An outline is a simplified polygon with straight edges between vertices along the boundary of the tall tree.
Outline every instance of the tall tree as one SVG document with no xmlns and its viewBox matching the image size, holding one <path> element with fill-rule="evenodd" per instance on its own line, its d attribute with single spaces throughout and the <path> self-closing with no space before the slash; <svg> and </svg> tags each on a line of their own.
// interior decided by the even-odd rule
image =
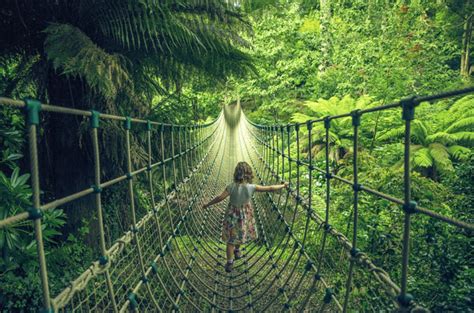
<svg viewBox="0 0 474 313">
<path fill-rule="evenodd" d="M 466 76 L 466 77 L 470 75 L 470 50 L 472 35 L 474 7 L 471 6 L 471 0 L 466 0 L 466 2 L 464 5 L 465 11 L 464 16 L 462 44 L 461 49 L 462 49 L 461 54 L 461 60 L 460 69 L 461 75 Z"/>
</svg>

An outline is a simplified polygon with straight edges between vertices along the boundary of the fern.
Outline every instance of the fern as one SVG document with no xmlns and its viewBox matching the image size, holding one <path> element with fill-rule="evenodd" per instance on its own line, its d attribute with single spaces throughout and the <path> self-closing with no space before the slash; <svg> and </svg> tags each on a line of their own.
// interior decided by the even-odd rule
<svg viewBox="0 0 474 313">
<path fill-rule="evenodd" d="M 294 113 L 291 118 L 292 123 L 293 122 L 300 123 L 305 122 L 312 119 L 311 118 L 311 117 L 307 115 L 300 113 Z"/>
<path fill-rule="evenodd" d="M 434 163 L 439 170 L 444 171 L 452 171 L 453 169 L 452 162 L 451 162 L 449 153 L 447 149 L 444 145 L 437 143 L 433 143 L 429 145 L 429 151 Z"/>
<path fill-rule="evenodd" d="M 468 129 L 474 129 L 474 116 L 471 116 L 464 118 L 455 122 L 449 126 L 446 130 L 446 132 L 451 133 L 455 131 L 458 131 Z"/>
<path fill-rule="evenodd" d="M 428 168 L 432 166 L 433 166 L 433 159 L 428 148 L 424 147 L 413 153 L 413 165 L 416 167 Z"/>
<path fill-rule="evenodd" d="M 412 121 L 412 128 L 411 135 L 418 143 L 422 143 L 424 142 L 428 132 L 425 123 L 420 120 L 416 119 Z"/>
<path fill-rule="evenodd" d="M 472 150 L 468 148 L 458 145 L 453 145 L 447 148 L 450 155 L 452 155 L 453 158 L 459 160 L 467 160 L 472 153 Z"/>
<path fill-rule="evenodd" d="M 474 97 L 473 95 L 469 95 L 464 97 L 463 97 L 458 100 L 452 104 L 448 110 L 450 114 L 462 114 L 460 115 L 466 114 L 466 112 L 474 113 Z"/>
<path fill-rule="evenodd" d="M 131 83 L 128 73 L 124 66 L 124 60 L 123 56 L 116 54 L 109 54 L 92 42 L 90 38 L 79 29 L 73 26 L 66 24 L 52 24 L 43 31 L 47 34 L 44 45 L 44 47 L 47 57 L 52 63 L 55 69 L 62 69 L 62 73 L 71 76 L 84 78 L 90 87 L 103 95 L 107 98 L 112 98 L 116 96 L 118 89 L 125 85 Z"/>
<path fill-rule="evenodd" d="M 456 140 L 456 138 L 451 134 L 444 132 L 437 132 L 437 133 L 427 136 L 425 140 L 426 140 L 426 143 L 430 143 L 439 142 L 444 144 L 447 145 L 453 144 Z"/>
<path fill-rule="evenodd" d="M 399 128 L 394 128 L 392 129 L 387 131 L 379 136 L 378 137 L 377 139 L 382 141 L 386 141 L 390 139 L 395 139 L 402 138 L 405 133 L 405 131 L 404 127 L 397 127 Z"/>
</svg>

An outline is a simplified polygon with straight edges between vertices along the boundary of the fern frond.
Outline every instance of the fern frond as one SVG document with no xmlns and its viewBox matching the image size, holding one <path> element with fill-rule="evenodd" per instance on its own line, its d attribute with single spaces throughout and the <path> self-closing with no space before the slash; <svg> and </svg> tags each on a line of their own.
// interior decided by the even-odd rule
<svg viewBox="0 0 474 313">
<path fill-rule="evenodd" d="M 318 117 L 321 116 L 321 111 L 319 109 L 319 103 L 314 101 L 306 101 L 302 104 L 307 107 L 312 111 L 316 113 Z"/>
<path fill-rule="evenodd" d="M 429 152 L 437 168 L 442 171 L 449 171 L 453 170 L 452 162 L 451 162 L 449 153 L 447 149 L 444 145 L 437 143 L 433 143 L 429 145 Z"/>
<path fill-rule="evenodd" d="M 355 107 L 355 101 L 350 95 L 346 95 L 341 99 L 340 99 L 336 105 L 338 107 L 335 109 L 340 109 L 337 111 L 344 111 L 344 113 L 350 111 L 352 111 Z"/>
<path fill-rule="evenodd" d="M 387 141 L 391 139 L 397 139 L 403 137 L 404 133 L 405 135 L 405 131 L 404 127 L 399 127 L 387 131 L 379 136 L 378 137 L 377 139 L 383 141 Z"/>
<path fill-rule="evenodd" d="M 451 134 L 444 132 L 440 132 L 427 136 L 425 140 L 428 144 L 437 142 L 442 144 L 447 145 L 453 144 L 456 140 L 452 133 Z"/>
<path fill-rule="evenodd" d="M 311 118 L 311 117 L 307 115 L 300 113 L 294 113 L 291 118 L 291 121 L 296 123 L 300 123 L 305 122 L 312 119 Z"/>
<path fill-rule="evenodd" d="M 428 132 L 425 124 L 423 121 L 416 119 L 412 121 L 412 129 L 411 136 L 419 143 L 424 143 Z"/>
<path fill-rule="evenodd" d="M 466 112 L 467 111 L 471 111 L 471 113 L 474 109 L 474 95 L 467 95 L 469 96 L 462 97 L 452 104 L 448 110 L 451 114 L 455 113 L 458 114 L 458 113 L 462 114 Z"/>
<path fill-rule="evenodd" d="M 463 132 L 459 132 L 452 134 L 452 136 L 455 142 L 459 143 L 463 143 L 467 145 L 474 145 L 474 132 L 471 132 L 465 131 Z"/>
<path fill-rule="evenodd" d="M 357 99 L 355 103 L 355 109 L 363 109 L 372 106 L 374 103 L 374 98 L 368 95 L 363 95 L 358 98 Z"/>
<path fill-rule="evenodd" d="M 433 159 L 428 148 L 424 147 L 420 149 L 413 153 L 413 166 L 416 167 L 428 168 L 433 166 Z"/>
<path fill-rule="evenodd" d="M 458 145 L 454 145 L 447 148 L 447 149 L 449 153 L 454 159 L 461 160 L 467 160 L 472 153 L 473 153 L 472 149 L 470 149 L 466 147 Z"/>
<path fill-rule="evenodd" d="M 44 47 L 48 60 L 51 61 L 55 69 L 62 69 L 63 73 L 70 76 L 83 78 L 92 89 L 95 90 L 107 98 L 111 98 L 115 96 L 120 88 L 126 84 L 131 84 L 128 73 L 124 65 L 124 60 L 123 56 L 116 54 L 109 54 L 92 42 L 90 38 L 79 29 L 73 26 L 66 24 L 52 24 L 43 31 L 47 34 L 45 41 Z"/>
<path fill-rule="evenodd" d="M 455 122 L 445 130 L 445 132 L 450 133 L 452 133 L 456 131 L 464 130 L 468 128 L 470 129 L 474 129 L 474 116 L 470 116 L 459 120 L 456 122 Z"/>
</svg>

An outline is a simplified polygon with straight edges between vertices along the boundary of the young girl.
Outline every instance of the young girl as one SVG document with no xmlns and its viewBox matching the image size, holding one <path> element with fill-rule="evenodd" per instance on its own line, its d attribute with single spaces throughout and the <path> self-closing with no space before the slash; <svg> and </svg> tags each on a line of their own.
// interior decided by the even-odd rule
<svg viewBox="0 0 474 313">
<path fill-rule="evenodd" d="M 239 162 L 236 167 L 234 173 L 234 182 L 228 185 L 222 193 L 203 206 L 205 208 L 222 201 L 230 195 L 230 200 L 225 214 L 222 233 L 222 238 L 227 244 L 226 255 L 227 253 L 227 262 L 225 266 L 226 272 L 231 272 L 233 267 L 234 255 L 236 260 L 241 258 L 240 245 L 245 243 L 249 240 L 253 240 L 257 238 L 257 234 L 255 226 L 254 212 L 251 203 L 251 199 L 252 195 L 255 191 L 260 192 L 266 192 L 279 190 L 288 187 L 288 182 L 280 185 L 262 186 L 252 184 L 253 176 L 252 170 L 248 163 L 244 162 Z"/>
</svg>

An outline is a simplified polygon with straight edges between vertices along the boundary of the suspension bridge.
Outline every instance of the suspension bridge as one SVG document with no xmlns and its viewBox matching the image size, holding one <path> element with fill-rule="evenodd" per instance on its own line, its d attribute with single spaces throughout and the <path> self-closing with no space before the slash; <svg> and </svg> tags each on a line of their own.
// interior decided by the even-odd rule
<svg viewBox="0 0 474 313">
<path fill-rule="evenodd" d="M 247 118 L 238 104 L 226 105 L 217 119 L 210 123 L 197 125 L 172 125 L 152 121 L 55 106 L 29 99 L 22 101 L 0 97 L 0 104 L 24 109 L 27 123 L 33 206 L 26 211 L 0 221 L 0 230 L 27 220 L 33 222 L 42 287 L 43 312 L 133 311 L 154 312 L 250 312 L 277 311 L 306 312 L 369 311 L 425 311 L 409 292 L 410 228 L 411 219 L 421 214 L 468 231 L 474 230 L 474 226 L 419 206 L 411 198 L 410 142 L 412 121 L 415 117 L 415 109 L 421 103 L 471 93 L 474 87 L 430 96 L 413 96 L 394 103 L 296 124 L 267 126 L 255 124 Z M 88 121 L 93 152 L 91 168 L 95 174 L 91 187 L 46 203 L 41 201 L 37 142 L 42 113 L 74 115 Z M 43 211 L 56 209 L 83 197 L 93 197 L 99 228 L 99 256 L 87 269 L 58 294 L 51 294 L 42 231 Z M 398 110 L 405 125 L 403 200 L 376 190 L 359 181 L 359 130 L 362 116 L 385 110 Z M 215 195 L 219 194 L 231 180 L 236 162 L 246 160 L 256 173 L 255 183 L 265 185 L 289 181 L 290 189 L 275 193 L 256 193 L 253 198 L 259 238 L 243 248 L 243 258 L 236 262 L 233 273 L 225 273 L 225 243 L 219 240 L 226 203 L 203 210 L 202 205 Z M 399 266 L 401 275 L 396 280 L 384 269 L 376 265 L 364 251 L 358 249 L 359 197 L 360 193 L 368 193 L 396 204 L 403 215 L 402 255 Z M 120 122 L 125 138 L 126 170 L 110 180 L 102 181 L 99 136 L 102 121 Z M 350 178 L 334 175 L 329 157 L 331 120 L 351 117 L 353 132 L 353 172 Z M 131 220 L 127 231 L 111 243 L 105 226 L 102 195 L 106 188 L 126 183 Z M 336 183 L 351 187 L 353 201 L 346 206 L 353 211 L 350 217 L 351 233 L 344 233 L 332 226 L 331 200 L 333 195 L 331 187 Z M 324 167 L 319 167 L 312 158 L 313 126 L 316 122 L 324 125 L 325 158 Z M 131 142 L 132 132 L 141 132 L 148 164 L 134 169 Z M 323 207 L 315 208 L 313 196 L 315 188 L 324 188 L 325 196 Z M 146 209 L 136 201 L 137 185 L 148 195 L 150 204 Z M 354 286 L 364 287 L 366 292 L 353 295 Z M 324 178 L 324 185 L 316 185 L 316 173 Z M 304 159 L 300 154 L 304 149 L 308 154 Z M 303 135 L 307 139 L 304 147 L 301 139 Z"/>
</svg>

